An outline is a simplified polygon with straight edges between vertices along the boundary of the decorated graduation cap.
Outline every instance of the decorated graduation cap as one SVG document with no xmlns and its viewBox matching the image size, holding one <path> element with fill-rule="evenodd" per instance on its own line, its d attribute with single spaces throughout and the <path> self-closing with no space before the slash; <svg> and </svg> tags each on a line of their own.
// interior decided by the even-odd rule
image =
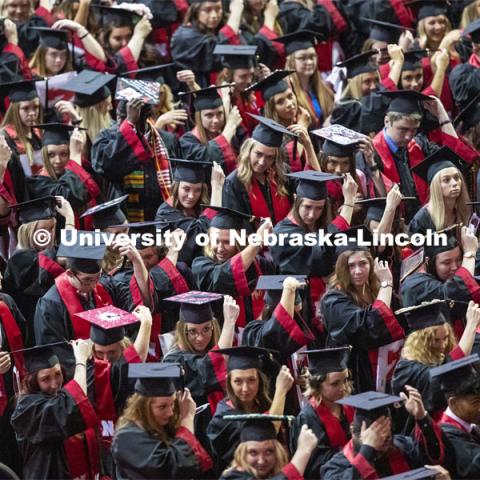
<svg viewBox="0 0 480 480">
<path fill-rule="evenodd" d="M 401 397 L 374 391 L 368 391 L 363 393 L 346 397 L 335 402 L 342 405 L 347 405 L 355 408 L 355 414 L 353 424 L 360 428 L 364 420 L 367 427 L 377 419 L 382 416 L 390 416 L 390 412 L 389 407 L 393 406 L 399 408 L 402 401 Z"/>
<path fill-rule="evenodd" d="M 222 98 L 219 93 L 218 89 L 224 88 L 231 87 L 231 83 L 226 85 L 214 86 L 214 85 L 201 89 L 193 91 L 185 92 L 180 92 L 178 96 L 193 96 L 194 98 L 193 104 L 196 111 L 206 110 L 210 109 L 214 109 L 219 107 L 223 105 Z"/>
<path fill-rule="evenodd" d="M 352 157 L 354 154 L 355 147 L 365 136 L 341 125 L 336 125 L 332 124 L 330 126 L 312 131 L 311 133 L 324 139 L 325 140 L 322 146 L 322 151 L 325 155 L 341 157 Z"/>
<path fill-rule="evenodd" d="M 466 26 L 463 32 L 463 36 L 469 36 L 473 43 L 480 43 L 480 19 L 477 19 Z"/>
<path fill-rule="evenodd" d="M 223 45 L 217 44 L 212 54 L 221 56 L 221 60 L 222 66 L 232 70 L 239 69 L 248 69 L 254 67 L 254 62 L 257 46 L 253 45 Z"/>
<path fill-rule="evenodd" d="M 80 217 L 81 218 L 92 215 L 95 228 L 104 229 L 116 224 L 120 224 L 126 221 L 126 218 L 119 206 L 123 202 L 128 198 L 128 194 L 90 208 L 83 213 Z"/>
<path fill-rule="evenodd" d="M 36 89 L 35 80 L 25 80 L 21 80 L 15 81 L 0 84 L 0 96 L 8 97 L 11 102 L 16 102 L 33 100 L 39 96 Z"/>
<path fill-rule="evenodd" d="M 242 414 L 240 415 L 224 415 L 223 419 L 227 421 L 238 421 L 244 422 L 241 429 L 240 438 L 241 443 L 249 441 L 260 441 L 273 440 L 277 439 L 277 432 L 273 422 L 278 421 L 289 421 L 295 417 L 280 415 L 256 414 Z"/>
<path fill-rule="evenodd" d="M 209 226 L 221 229 L 232 229 L 239 230 L 245 227 L 247 224 L 255 221 L 257 217 L 244 213 L 227 207 L 223 207 L 201 204 L 202 207 L 211 209 L 218 212 L 212 219 Z"/>
<path fill-rule="evenodd" d="M 408 324 L 410 332 L 430 327 L 443 325 L 447 320 L 444 314 L 445 308 L 448 304 L 448 300 L 435 299 L 428 302 L 423 302 L 419 305 L 409 306 L 395 311 L 395 315 L 400 315 L 404 316 Z"/>
<path fill-rule="evenodd" d="M 36 125 L 32 127 L 44 130 L 44 133 L 42 137 L 42 146 L 53 145 L 69 145 L 70 141 L 70 136 L 74 129 L 79 128 L 81 130 L 87 130 L 84 128 L 65 124 L 57 122 L 51 122 L 53 123 L 42 124 Z"/>
<path fill-rule="evenodd" d="M 315 39 L 322 34 L 309 30 L 299 30 L 273 39 L 273 41 L 281 43 L 285 45 L 285 49 L 287 56 L 299 50 L 302 50 L 314 47 L 315 45 Z"/>
<path fill-rule="evenodd" d="M 306 198 L 312 200 L 322 200 L 327 198 L 327 190 L 326 181 L 340 180 L 344 177 L 317 171 L 309 170 L 307 171 L 301 171 L 286 175 L 290 177 L 298 180 L 296 191 L 297 196 L 301 198 Z"/>
<path fill-rule="evenodd" d="M 342 371 L 348 368 L 349 359 L 352 347 L 349 345 L 342 347 L 313 350 L 309 350 L 302 352 L 308 356 L 308 370 L 313 375 L 326 375 L 329 373 Z"/>
<path fill-rule="evenodd" d="M 364 225 L 352 227 L 343 232 L 338 232 L 334 235 L 334 239 L 336 247 L 336 255 L 338 256 L 347 251 L 357 252 L 362 251 L 369 251 L 370 247 L 364 244 L 372 242 L 372 235 L 369 229 Z"/>
<path fill-rule="evenodd" d="M 426 467 L 422 467 L 415 469 L 411 470 L 398 474 L 392 475 L 387 477 L 383 477 L 383 480 L 420 480 L 435 479 L 438 473 L 435 469 Z"/>
<path fill-rule="evenodd" d="M 402 71 L 408 71 L 417 69 L 422 67 L 422 59 L 428 55 L 428 51 L 425 49 L 412 49 L 404 52 L 404 62 L 402 67 Z"/>
<path fill-rule="evenodd" d="M 253 114 L 247 113 L 253 118 L 259 122 L 252 134 L 252 138 L 262 144 L 269 147 L 279 148 L 283 142 L 283 135 L 286 134 L 297 138 L 299 137 L 279 123 L 271 119 Z"/>
<path fill-rule="evenodd" d="M 464 132 L 480 122 L 480 92 L 468 103 L 464 107 L 459 113 L 453 122 L 456 127 L 458 124 L 462 123 L 462 131 Z"/>
<path fill-rule="evenodd" d="M 44 196 L 36 199 L 16 204 L 10 206 L 10 208 L 18 211 L 19 221 L 22 224 L 35 221 L 53 218 L 56 216 L 56 209 L 57 201 L 54 196 Z"/>
<path fill-rule="evenodd" d="M 116 78 L 115 75 L 107 74 L 89 70 L 82 70 L 78 75 L 62 88 L 67 91 L 75 92 L 74 103 L 80 107 L 89 107 L 97 104 L 109 97 L 111 93 L 107 86 L 107 84 Z"/>
<path fill-rule="evenodd" d="M 442 170 L 455 167 L 462 172 L 464 165 L 462 158 L 449 148 L 445 146 L 443 146 L 435 152 L 427 157 L 423 161 L 412 168 L 413 172 L 419 176 L 428 183 L 430 184 L 435 176 Z"/>
<path fill-rule="evenodd" d="M 410 275 L 417 271 L 420 266 L 423 265 L 425 258 L 424 252 L 424 248 L 419 248 L 410 254 L 409 256 L 402 260 L 400 271 L 400 282 L 402 282 Z"/>
<path fill-rule="evenodd" d="M 417 11 L 416 17 L 418 21 L 428 17 L 442 15 L 447 15 L 447 5 L 445 0 L 415 0 L 408 2 L 408 5 L 415 8 Z"/>
<path fill-rule="evenodd" d="M 128 377 L 137 379 L 134 389 L 137 394 L 148 397 L 164 397 L 173 395 L 176 391 L 175 381 L 179 379 L 183 375 L 181 365 L 177 363 L 129 363 Z"/>
<path fill-rule="evenodd" d="M 113 306 L 107 306 L 81 312 L 76 314 L 76 316 L 91 323 L 90 334 L 90 339 L 96 344 L 106 346 L 122 341 L 125 336 L 125 326 L 138 322 L 138 318 L 133 314 Z"/>
<path fill-rule="evenodd" d="M 192 291 L 187 292 L 164 299 L 166 301 L 180 303 L 180 313 L 179 320 L 186 323 L 202 324 L 213 319 L 213 311 L 211 307 L 211 303 L 222 299 L 224 295 L 211 292 L 205 292 L 192 290 Z"/>
<path fill-rule="evenodd" d="M 480 358 L 477 353 L 449 362 L 429 370 L 430 376 L 432 379 L 436 379 L 439 383 L 443 393 L 448 394 L 458 393 L 459 387 L 466 388 L 471 388 L 475 386 L 478 390 L 478 381 L 474 382 L 471 381 L 473 376 L 478 379 L 478 362 L 480 361 Z M 461 385 L 467 383 L 471 385 L 469 386 Z M 479 390 L 475 393 L 480 393 Z"/>
<path fill-rule="evenodd" d="M 258 278 L 256 289 L 259 290 L 265 290 L 264 302 L 270 307 L 274 307 L 279 304 L 283 290 L 283 283 L 286 278 L 291 277 L 296 278 L 300 283 L 305 283 L 307 278 L 306 275 L 263 275 Z M 296 290 L 295 303 L 298 304 L 302 302 L 300 294 L 298 290 Z"/>
<path fill-rule="evenodd" d="M 142 17 L 132 10 L 127 9 L 103 6 L 104 5 L 92 5 L 92 7 L 95 11 L 99 15 L 100 21 L 103 25 L 112 25 L 116 27 L 123 26 L 132 26 L 136 24 Z"/>
<path fill-rule="evenodd" d="M 105 254 L 106 246 L 103 242 L 101 237 L 94 232 L 71 230 L 67 230 L 62 233 L 65 235 L 67 243 L 61 243 L 57 252 L 57 257 L 65 257 L 69 259 L 70 267 L 82 273 L 93 274 L 100 272 L 100 264 Z"/>
<path fill-rule="evenodd" d="M 21 350 L 23 354 L 25 367 L 28 374 L 32 374 L 40 370 L 51 368 L 60 363 L 58 358 L 51 344 L 41 345 Z"/>
<path fill-rule="evenodd" d="M 367 73 L 377 71 L 377 66 L 372 60 L 372 56 L 378 52 L 375 50 L 369 50 L 369 51 L 355 55 L 343 61 L 336 64 L 337 68 L 338 67 L 346 68 L 347 72 L 347 78 L 350 79 L 354 77 L 363 73 Z"/>
<path fill-rule="evenodd" d="M 240 346 L 236 347 L 212 350 L 211 353 L 224 354 L 229 356 L 227 367 L 227 371 L 237 370 L 247 370 L 253 368 L 261 370 L 265 361 L 272 358 L 273 350 L 258 347 L 248 346 Z"/>
<path fill-rule="evenodd" d="M 66 31 L 44 27 L 30 27 L 31 29 L 36 30 L 39 34 L 39 42 L 41 46 L 52 48 L 59 50 L 66 50 L 68 47 L 68 34 Z"/>
<path fill-rule="evenodd" d="M 378 93 L 392 100 L 391 101 L 387 110 L 389 112 L 403 113 L 404 114 L 422 113 L 421 102 L 431 100 L 428 96 L 416 91 L 410 90 L 397 90 L 395 91 L 379 91 Z"/>
<path fill-rule="evenodd" d="M 170 161 L 173 166 L 173 181 L 183 181 L 191 183 L 205 183 L 206 181 L 205 168 L 214 166 L 211 162 L 188 160 L 184 159 L 170 158 Z"/>
<path fill-rule="evenodd" d="M 359 19 L 370 24 L 370 31 L 369 38 L 379 41 L 385 42 L 389 44 L 393 44 L 397 43 L 400 35 L 402 31 L 409 30 L 415 33 L 415 30 L 404 26 L 383 21 L 362 17 Z"/>
<path fill-rule="evenodd" d="M 269 75 L 269 76 L 245 89 L 245 92 L 254 91 L 261 91 L 264 101 L 266 102 L 270 99 L 277 94 L 282 93 L 288 89 L 289 85 L 284 79 L 288 76 L 295 72 L 293 70 L 277 70 Z"/>
</svg>

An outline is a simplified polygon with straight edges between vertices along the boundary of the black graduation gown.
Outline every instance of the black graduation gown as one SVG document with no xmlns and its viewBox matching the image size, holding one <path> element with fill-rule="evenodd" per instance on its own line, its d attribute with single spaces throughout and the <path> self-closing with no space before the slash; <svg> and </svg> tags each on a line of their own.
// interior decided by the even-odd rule
<svg viewBox="0 0 480 480">
<path fill-rule="evenodd" d="M 338 449 L 332 447 L 325 425 L 310 403 L 307 403 L 302 409 L 295 419 L 291 427 L 290 442 L 290 451 L 295 452 L 297 448 L 297 443 L 300 432 L 303 425 L 307 425 L 311 429 L 318 439 L 318 443 L 310 458 L 304 474 L 304 478 L 309 478 L 314 479 L 319 478 L 320 472 L 320 467 L 326 463 L 330 458 L 338 452 Z M 350 428 L 350 424 L 345 415 L 342 408 L 341 419 L 336 420 L 338 424 L 343 431 L 347 441 L 351 439 Z"/>
<path fill-rule="evenodd" d="M 417 233 L 426 234 L 427 229 L 432 231 L 432 232 L 437 230 L 434 224 L 430 214 L 425 206 L 417 211 L 417 212 L 410 222 L 409 227 L 409 233 L 412 234 Z"/>
<path fill-rule="evenodd" d="M 201 446 L 196 437 L 183 427 L 178 428 L 176 436 L 167 445 L 162 441 L 154 437 L 134 423 L 130 423 L 116 432 L 112 446 L 112 453 L 117 466 L 117 480 L 160 479 L 173 479 L 198 478 L 206 471 L 211 468 L 211 459 Z"/>
<path fill-rule="evenodd" d="M 393 314 L 392 310 L 382 302 L 377 300 L 366 309 L 361 308 L 345 293 L 336 289 L 330 289 L 321 300 L 321 311 L 327 335 L 326 347 L 337 347 L 347 345 L 352 345 L 353 349 L 350 356 L 349 366 L 351 370 L 356 393 L 360 393 L 371 390 L 376 390 L 375 373 L 370 362 L 369 353 L 374 351 L 380 347 L 405 337 L 403 329 Z"/>
<path fill-rule="evenodd" d="M 64 446 L 64 442 L 67 438 L 83 432 L 90 427 L 94 427 L 96 422 L 96 416 L 90 403 L 75 381 L 71 381 L 62 388 L 56 396 L 52 396 L 41 393 L 25 395 L 20 397 L 16 408 L 12 416 L 12 422 L 24 459 L 24 466 L 23 479 L 65 479 L 70 478 Z"/>
<path fill-rule="evenodd" d="M 280 4 L 279 14 L 278 18 L 282 27 L 284 34 L 292 33 L 296 31 L 306 29 L 321 32 L 324 37 L 328 36 L 332 33 L 334 28 L 333 23 L 329 14 L 325 8 L 319 4 L 315 5 L 312 11 L 306 8 L 303 4 L 293 1 L 285 1 Z"/>
<path fill-rule="evenodd" d="M 116 124 L 110 128 L 102 130 L 97 136 L 92 146 L 91 155 L 92 166 L 95 171 L 106 179 L 118 191 L 119 195 L 128 194 L 139 196 L 135 202 L 143 209 L 145 221 L 153 220 L 156 212 L 162 201 L 162 196 L 158 182 L 154 163 L 143 142 L 128 122 L 124 121 L 120 125 Z M 169 158 L 183 158 L 175 136 L 162 130 L 158 130 L 168 152 Z M 136 182 L 123 183 L 126 176 L 135 172 L 142 178 L 143 185 L 138 186 Z"/>
<path fill-rule="evenodd" d="M 39 34 L 37 30 L 32 29 L 32 27 L 49 27 L 45 19 L 39 15 L 35 14 L 31 15 L 27 21 L 17 25 L 18 41 L 18 45 L 23 51 L 27 59 L 31 57 L 37 48 L 39 44 Z"/>
<path fill-rule="evenodd" d="M 269 480 L 293 480 L 303 478 L 299 473 L 295 466 L 291 463 L 288 463 L 280 472 L 272 476 L 268 476 Z M 255 477 L 246 471 L 238 470 L 234 468 L 226 471 L 221 474 L 220 480 L 255 480 L 259 477 Z"/>
</svg>

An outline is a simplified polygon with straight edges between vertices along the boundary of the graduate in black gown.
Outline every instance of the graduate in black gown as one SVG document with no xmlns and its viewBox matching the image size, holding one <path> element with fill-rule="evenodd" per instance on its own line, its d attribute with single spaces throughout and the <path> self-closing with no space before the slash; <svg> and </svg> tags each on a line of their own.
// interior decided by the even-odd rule
<svg viewBox="0 0 480 480">
<path fill-rule="evenodd" d="M 96 435 L 97 417 L 87 396 L 87 386 L 86 363 L 91 353 L 91 343 L 84 340 L 79 340 L 72 343 L 76 365 L 73 380 L 67 381 L 64 370 L 52 348 L 48 345 L 35 347 L 24 352 L 27 376 L 23 379 L 23 388 L 15 410 L 12 416 L 12 422 L 23 456 L 23 478 L 48 479 L 73 479 L 81 476 L 92 478 L 99 473 L 99 446 Z"/>
<path fill-rule="evenodd" d="M 243 423 L 243 428 L 240 437 L 240 443 L 236 449 L 232 465 L 221 474 L 221 480 L 250 480 L 266 478 L 276 480 L 292 480 L 298 478 L 302 478 L 308 461 L 314 451 L 317 441 L 315 434 L 307 426 L 303 427 L 299 437 L 299 444 L 290 462 L 288 462 L 288 454 L 285 448 L 277 439 L 277 430 L 273 421 L 290 418 L 276 415 L 250 415 L 233 415 L 228 417 L 230 421 Z"/>
<path fill-rule="evenodd" d="M 135 392 L 129 399 L 123 414 L 119 420 L 112 447 L 112 452 L 117 468 L 117 476 L 118 480 L 135 478 L 150 479 L 170 479 L 199 478 L 214 466 L 211 459 L 194 434 L 194 421 L 196 405 L 188 389 L 177 392 L 173 380 L 180 378 L 180 368 L 178 364 L 151 363 L 130 366 L 129 377 L 136 378 Z"/>
<path fill-rule="evenodd" d="M 311 429 L 319 441 L 310 458 L 304 474 L 304 478 L 319 478 L 321 466 L 325 464 L 332 456 L 343 448 L 351 438 L 350 425 L 353 419 L 353 409 L 347 405 L 340 405 L 335 402 L 350 394 L 351 388 L 348 369 L 348 360 L 351 349 L 350 347 L 338 347 L 340 348 L 307 351 L 309 366 L 308 365 L 307 390 L 308 402 L 300 411 L 291 428 L 290 444 L 292 452 L 298 448 L 300 436 L 304 425 Z"/>
<path fill-rule="evenodd" d="M 407 394 L 402 393 L 400 397 L 388 395 L 372 391 L 344 398 L 337 403 L 349 405 L 356 408 L 352 428 L 352 438 L 346 445 L 341 452 L 336 453 L 321 469 L 321 478 L 328 480 L 343 480 L 355 478 L 381 477 L 402 473 L 427 464 L 441 463 L 444 459 L 444 448 L 441 435 L 438 427 L 431 419 L 424 408 L 421 396 L 413 387 L 406 387 Z M 391 414 L 390 410 L 391 406 L 401 401 L 410 415 L 414 417 L 416 425 L 416 432 L 415 436 L 394 435 L 392 431 Z"/>
</svg>

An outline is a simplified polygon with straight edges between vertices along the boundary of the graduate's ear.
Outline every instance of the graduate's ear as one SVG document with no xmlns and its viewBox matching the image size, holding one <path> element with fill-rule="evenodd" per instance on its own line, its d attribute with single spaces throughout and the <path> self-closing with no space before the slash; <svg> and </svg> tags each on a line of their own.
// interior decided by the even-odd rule
<svg viewBox="0 0 480 480">
<path fill-rule="evenodd" d="M 447 400 L 448 407 L 454 410 L 457 403 L 457 398 L 454 396 L 449 396 Z"/>
<path fill-rule="evenodd" d="M 390 127 L 390 122 L 388 117 L 387 114 L 384 118 L 384 123 L 385 127 Z"/>
</svg>

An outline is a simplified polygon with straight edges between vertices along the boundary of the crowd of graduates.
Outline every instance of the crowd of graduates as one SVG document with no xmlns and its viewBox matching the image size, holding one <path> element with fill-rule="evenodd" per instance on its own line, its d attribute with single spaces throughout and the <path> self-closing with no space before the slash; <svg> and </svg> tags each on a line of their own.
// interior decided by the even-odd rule
<svg viewBox="0 0 480 480">
<path fill-rule="evenodd" d="M 147 0 L 0 0 L 0 478 L 47 479 L 326 479 L 480 479 L 480 212 L 480 0 Z M 371 239 L 373 234 L 406 234 L 412 243 L 366 245 L 357 239 Z M 259 242 L 242 244 L 231 234 L 258 233 Z M 332 235 L 339 243 L 307 242 L 312 234 Z M 417 246 L 412 237 L 429 239 L 436 232 L 445 241 Z M 285 238 L 285 243 L 267 243 L 268 235 Z"/>
</svg>

